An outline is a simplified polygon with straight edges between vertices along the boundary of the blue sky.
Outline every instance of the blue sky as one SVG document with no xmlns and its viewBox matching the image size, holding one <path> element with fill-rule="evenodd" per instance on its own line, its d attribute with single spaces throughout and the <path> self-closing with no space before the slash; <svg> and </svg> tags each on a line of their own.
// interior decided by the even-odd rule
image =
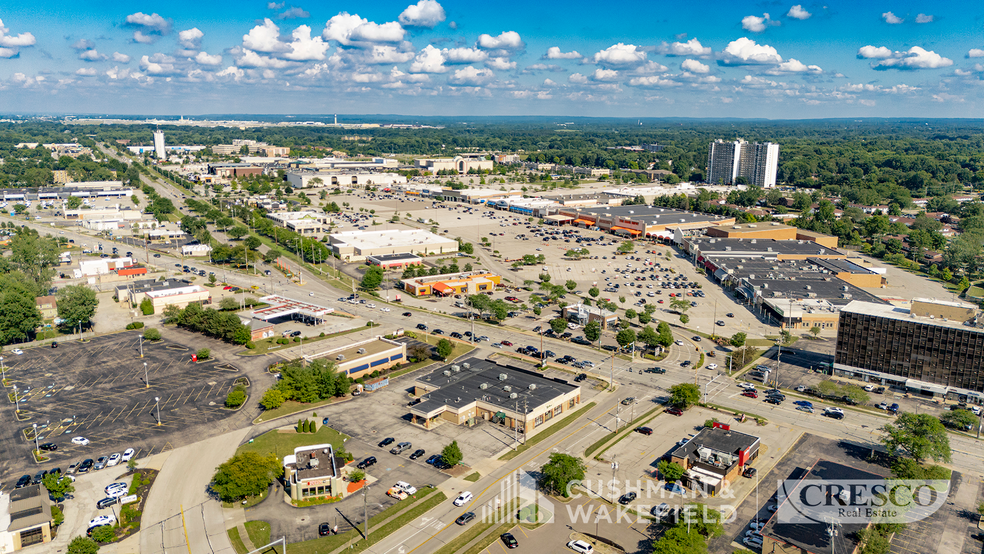
<svg viewBox="0 0 984 554">
<path fill-rule="evenodd" d="M 583 2 L 454 2 L 441 0 L 354 2 L 159 1 L 91 6 L 75 1 L 51 0 L 42 11 L 27 1 L 0 7 L 0 111 L 10 112 L 189 115 L 213 113 L 392 113 L 418 115 L 571 115 L 645 117 L 980 117 L 984 106 L 984 1 L 779 3 L 621 1 L 602 4 Z"/>
</svg>

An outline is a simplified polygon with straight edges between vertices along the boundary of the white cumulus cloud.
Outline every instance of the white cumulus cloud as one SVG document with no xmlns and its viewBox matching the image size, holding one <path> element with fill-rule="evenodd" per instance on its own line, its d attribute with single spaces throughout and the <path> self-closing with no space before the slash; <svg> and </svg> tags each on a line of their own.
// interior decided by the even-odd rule
<svg viewBox="0 0 984 554">
<path fill-rule="evenodd" d="M 664 43 L 660 50 L 666 55 L 673 56 L 691 56 L 700 57 L 709 56 L 713 50 L 709 47 L 703 46 L 697 38 L 693 38 L 685 42 L 674 42 L 668 45 Z"/>
<path fill-rule="evenodd" d="M 119 52 L 114 52 L 112 56 L 113 61 L 120 63 L 128 63 L 131 61 L 131 57 L 129 55 L 123 54 Z"/>
<path fill-rule="evenodd" d="M 259 52 L 269 53 L 286 51 L 290 48 L 285 43 L 280 40 L 280 31 L 278 26 L 269 18 L 265 18 L 262 25 L 258 25 L 252 28 L 249 33 L 243 36 L 243 46 L 247 49 Z"/>
<path fill-rule="evenodd" d="M 108 59 L 108 56 L 98 53 L 96 49 L 91 49 L 80 52 L 78 57 L 83 60 L 90 61 L 100 61 Z"/>
<path fill-rule="evenodd" d="M 444 9 L 438 1 L 434 0 L 420 0 L 417 4 L 413 4 L 409 6 L 399 15 L 398 20 L 402 25 L 420 27 L 432 28 L 446 19 L 446 14 Z"/>
<path fill-rule="evenodd" d="M 446 62 L 451 63 L 479 63 L 488 59 L 488 53 L 477 48 L 461 47 L 456 48 L 444 49 L 442 52 Z"/>
<path fill-rule="evenodd" d="M 444 65 L 445 59 L 441 50 L 431 45 L 428 45 L 420 51 L 409 68 L 410 73 L 441 73 L 445 72 L 449 69 Z"/>
<path fill-rule="evenodd" d="M 795 59 L 790 58 L 790 59 L 777 65 L 775 68 L 769 71 L 770 74 L 797 73 L 801 73 L 818 74 L 822 73 L 822 69 L 818 66 L 814 65 L 807 65 Z"/>
<path fill-rule="evenodd" d="M 133 33 L 133 39 L 135 42 L 147 44 L 155 42 L 160 36 L 168 34 L 171 29 L 171 22 L 157 13 L 147 14 L 141 12 L 137 12 L 126 16 L 125 21 L 128 26 L 135 27 L 140 27 Z"/>
<path fill-rule="evenodd" d="M 492 69 L 499 70 L 508 70 L 515 69 L 517 65 L 516 61 L 511 61 L 507 58 L 500 57 L 496 57 L 491 59 L 486 62 L 486 66 Z"/>
<path fill-rule="evenodd" d="M 161 55 L 155 54 L 153 59 L 149 56 L 145 55 L 141 57 L 140 65 L 141 69 L 146 73 L 150 75 L 159 75 L 173 72 L 174 68 L 173 64 L 164 62 L 166 61 L 159 56 Z"/>
<path fill-rule="evenodd" d="M 525 44 L 518 33 L 514 31 L 506 31 L 495 37 L 488 34 L 481 34 L 478 39 L 478 46 L 485 49 L 519 50 L 525 47 Z"/>
<path fill-rule="evenodd" d="M 764 13 L 762 17 L 751 15 L 744 17 L 741 22 L 744 30 L 756 33 L 762 33 L 769 25 L 777 25 L 778 23 L 771 20 L 769 13 Z"/>
<path fill-rule="evenodd" d="M 783 59 L 778 53 L 776 49 L 768 45 L 760 45 L 745 36 L 729 43 L 723 52 L 722 62 L 726 65 L 776 64 L 782 63 Z"/>
<path fill-rule="evenodd" d="M 374 45 L 371 49 L 367 51 L 366 57 L 362 59 L 367 63 L 374 64 L 392 64 L 408 62 L 414 58 L 414 52 L 411 50 L 405 51 L 391 45 Z"/>
<path fill-rule="evenodd" d="M 203 51 L 197 54 L 194 59 L 198 64 L 208 66 L 216 66 L 221 65 L 222 61 L 222 56 L 219 54 L 214 55 L 210 55 Z"/>
<path fill-rule="evenodd" d="M 574 73 L 567 78 L 572 83 L 578 84 L 582 84 L 587 83 L 588 79 L 583 75 L 579 73 Z"/>
<path fill-rule="evenodd" d="M 592 80 L 598 81 L 605 82 L 613 81 L 618 79 L 619 73 L 617 70 L 611 70 L 609 69 L 597 68 L 592 75 Z"/>
<path fill-rule="evenodd" d="M 785 16 L 792 18 L 800 20 L 804 20 L 809 19 L 812 15 L 811 13 L 802 7 L 802 5 L 793 5 Z"/>
<path fill-rule="evenodd" d="M 977 48 L 969 50 L 966 56 L 968 58 L 977 58 L 984 57 L 984 49 L 975 49 Z"/>
<path fill-rule="evenodd" d="M 876 47 L 872 45 L 867 45 L 860 48 L 857 53 L 857 57 L 861 59 L 885 59 L 893 56 L 893 51 L 886 47 Z"/>
<path fill-rule="evenodd" d="M 98 73 L 95 68 L 79 68 L 75 73 L 76 75 L 85 76 L 94 76 Z"/>
<path fill-rule="evenodd" d="M 0 20 L 0 47 L 2 47 L 4 52 L 0 52 L 0 57 L 12 57 L 17 54 L 19 48 L 32 46 L 36 44 L 36 39 L 32 33 L 26 32 L 15 35 L 10 34 L 10 30 L 4 26 L 2 20 Z"/>
<path fill-rule="evenodd" d="M 329 44 L 320 37 L 311 38 L 311 28 L 306 25 L 299 25 L 292 33 L 292 42 L 288 45 L 290 49 L 284 56 L 285 58 L 296 61 L 317 61 L 324 60 Z"/>
<path fill-rule="evenodd" d="M 238 56 L 236 62 L 239 67 L 262 68 L 284 68 L 290 66 L 291 62 L 273 57 L 263 56 L 254 51 L 247 49 L 242 49 L 237 54 Z"/>
<path fill-rule="evenodd" d="M 391 22 L 380 24 L 370 21 L 355 14 L 350 14 L 343 12 L 331 18 L 327 23 L 322 35 L 325 40 L 333 40 L 343 45 L 348 45 L 363 42 L 397 42 L 402 41 L 406 32 L 398 22 Z"/>
<path fill-rule="evenodd" d="M 230 66 L 225 69 L 215 74 L 219 77 L 231 77 L 238 81 L 244 77 L 246 71 L 234 66 Z"/>
<path fill-rule="evenodd" d="M 898 17 L 890 11 L 882 13 L 882 17 L 885 22 L 889 24 L 900 24 L 904 22 L 904 19 Z"/>
<path fill-rule="evenodd" d="M 615 67 L 625 67 L 638 65 L 646 61 L 646 53 L 633 44 L 618 43 L 604 50 L 595 53 L 593 57 L 594 62 L 604 66 Z"/>
<path fill-rule="evenodd" d="M 563 52 L 559 47 L 556 46 L 548 48 L 547 53 L 541 59 L 579 59 L 584 57 L 576 51 Z"/>
<path fill-rule="evenodd" d="M 946 67 L 953 65 L 953 61 L 938 54 L 933 51 L 928 51 L 918 46 L 914 46 L 907 51 L 903 52 L 895 51 L 891 57 L 885 58 L 877 62 L 872 64 L 872 68 L 881 70 L 888 69 L 913 70 L 922 69 L 936 69 Z"/>
<path fill-rule="evenodd" d="M 494 73 L 489 69 L 477 69 L 472 66 L 468 66 L 457 70 L 448 79 L 449 83 L 457 85 L 470 86 L 479 86 L 486 83 L 494 77 Z"/>
<path fill-rule="evenodd" d="M 709 66 L 702 63 L 698 61 L 691 59 L 686 59 L 681 65 L 681 69 L 688 72 L 698 74 L 704 74 L 709 73 L 710 70 Z"/>
<path fill-rule="evenodd" d="M 918 24 L 923 24 L 930 23 L 934 21 L 934 15 L 919 13 L 914 21 Z"/>
<path fill-rule="evenodd" d="M 197 28 L 193 28 L 191 29 L 185 30 L 178 32 L 178 42 L 183 47 L 189 49 L 197 50 L 201 48 L 201 40 L 205 34 Z"/>
</svg>

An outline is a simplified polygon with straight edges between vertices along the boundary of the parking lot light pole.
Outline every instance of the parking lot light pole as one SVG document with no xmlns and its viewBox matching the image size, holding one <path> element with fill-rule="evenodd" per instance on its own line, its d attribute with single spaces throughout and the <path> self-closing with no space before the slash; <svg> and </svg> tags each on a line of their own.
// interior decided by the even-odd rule
<svg viewBox="0 0 984 554">
<path fill-rule="evenodd" d="M 144 357 L 142 345 L 143 335 L 140 335 L 139 337 L 140 353 L 140 357 L 142 358 Z"/>
<path fill-rule="evenodd" d="M 40 451 L 38 438 L 37 425 L 35 422 L 34 424 L 32 424 L 34 436 L 36 447 L 36 452 L 37 450 L 39 457 L 40 455 Z"/>
<path fill-rule="evenodd" d="M 159 404 L 159 397 L 155 397 L 155 401 L 157 412 L 157 425 L 160 426 L 161 424 L 161 420 Z"/>
<path fill-rule="evenodd" d="M 146 361 L 142 364 L 144 365 L 145 373 L 145 388 L 149 388 L 149 384 L 148 365 Z"/>
<path fill-rule="evenodd" d="M 15 405 L 15 414 L 19 414 L 19 401 L 18 388 L 16 384 L 13 386 Z"/>
<path fill-rule="evenodd" d="M 3 358 L 4 357 L 0 356 L 0 386 L 3 386 L 3 383 L 5 383 L 5 369 L 3 365 Z"/>
</svg>

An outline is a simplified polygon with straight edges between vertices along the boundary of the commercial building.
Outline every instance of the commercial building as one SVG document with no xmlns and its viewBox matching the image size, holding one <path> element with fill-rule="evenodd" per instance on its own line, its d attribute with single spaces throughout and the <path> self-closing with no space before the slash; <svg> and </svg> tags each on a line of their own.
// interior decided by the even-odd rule
<svg viewBox="0 0 984 554">
<path fill-rule="evenodd" d="M 730 225 L 724 225 L 708 228 L 705 233 L 706 237 L 727 238 L 734 238 L 774 240 L 803 240 L 816 243 L 827 248 L 836 248 L 838 244 L 837 237 L 814 232 L 775 222 L 763 222 L 759 223 L 749 223 Z"/>
<path fill-rule="evenodd" d="M 276 333 L 274 324 L 270 323 L 271 322 L 253 318 L 248 319 L 241 319 L 242 324 L 250 330 L 251 340 L 256 341 L 274 337 Z"/>
<path fill-rule="evenodd" d="M 57 297 L 53 296 L 41 296 L 35 298 L 36 306 L 41 315 L 43 320 L 51 320 L 58 317 L 57 306 Z"/>
<path fill-rule="evenodd" d="M 410 412 L 413 422 L 430 429 L 441 423 L 473 425 L 483 419 L 520 434 L 523 441 L 547 427 L 566 413 L 576 410 L 581 401 L 581 388 L 561 379 L 548 378 L 537 372 L 524 369 L 509 361 L 499 363 L 477 358 L 470 358 L 461 362 L 444 366 L 416 380 L 414 394 L 420 396 L 420 402 L 410 408 Z"/>
<path fill-rule="evenodd" d="M 710 495 L 716 495 L 736 481 L 744 469 L 758 457 L 760 448 L 760 438 L 733 430 L 726 424 L 715 423 L 713 427 L 703 429 L 687 443 L 671 452 L 670 461 L 678 464 L 686 470 L 681 483 L 688 488 Z"/>
<path fill-rule="evenodd" d="M 197 285 L 192 284 L 186 281 L 171 280 L 156 282 L 150 285 L 139 287 L 134 287 L 129 290 L 129 303 L 131 307 L 137 307 L 145 298 L 150 300 L 156 313 L 162 313 L 167 306 L 175 306 L 182 309 L 191 304 L 207 305 L 211 304 L 211 296 L 209 290 Z"/>
<path fill-rule="evenodd" d="M 209 257 L 212 250 L 212 246 L 201 244 L 187 244 L 181 246 L 181 255 L 187 257 Z"/>
<path fill-rule="evenodd" d="M 365 260 L 369 256 L 385 254 L 411 253 L 421 255 L 454 253 L 458 251 L 458 244 L 455 240 L 437 235 L 424 230 L 414 229 L 401 230 L 395 229 L 379 231 L 348 231 L 329 235 L 329 246 L 342 260 L 352 262 Z"/>
<path fill-rule="evenodd" d="M 291 211 L 287 212 L 271 212 L 266 214 L 266 217 L 277 223 L 281 227 L 302 235 L 319 235 L 326 231 L 329 218 L 327 214 L 310 211 Z"/>
<path fill-rule="evenodd" d="M 98 209 L 65 210 L 63 213 L 66 220 L 73 220 L 77 221 L 88 220 L 104 220 L 117 222 L 134 221 L 142 219 L 143 215 L 141 211 L 134 209 L 120 209 L 117 207 Z"/>
<path fill-rule="evenodd" d="M 290 151 L 290 147 L 280 147 L 272 146 L 264 142 L 246 139 L 234 139 L 232 145 L 215 145 L 211 147 L 213 153 L 223 155 L 227 155 L 238 154 L 242 152 L 242 147 L 246 145 L 248 153 L 253 154 L 263 154 L 267 157 L 281 157 L 288 156 Z"/>
<path fill-rule="evenodd" d="M 208 173 L 217 176 L 221 178 L 232 179 L 248 176 L 262 174 L 264 170 L 262 167 L 244 163 L 216 163 L 214 164 L 208 164 Z"/>
<path fill-rule="evenodd" d="M 811 241 L 793 240 L 726 238 L 696 237 L 683 241 L 683 249 L 699 264 L 710 260 L 732 258 L 779 260 L 804 260 L 808 258 L 831 259 L 847 259 L 847 254 L 838 250 L 822 246 Z"/>
<path fill-rule="evenodd" d="M 968 400 L 979 403 L 984 402 L 984 320 L 974 305 L 960 302 L 915 298 L 908 309 L 898 306 L 855 301 L 841 309 L 833 368 L 836 374 L 896 387 L 926 397 L 945 397 Z"/>
<path fill-rule="evenodd" d="M 461 174 L 465 174 L 470 171 L 474 172 L 483 171 L 491 171 L 495 163 L 491 160 L 485 159 L 485 155 L 475 155 L 467 154 L 448 158 L 422 159 L 415 160 L 415 166 L 422 170 L 434 173 L 441 171 L 452 171 Z"/>
<path fill-rule="evenodd" d="M 155 154 L 158 159 L 162 159 L 166 158 L 165 143 L 165 139 L 163 131 L 158 129 L 153 132 L 153 139 Z"/>
<path fill-rule="evenodd" d="M 760 550 L 765 553 L 804 554 L 855 553 L 859 545 L 858 533 L 870 525 L 874 517 L 865 523 L 852 523 L 851 518 L 845 517 L 845 522 L 838 522 L 835 533 L 829 533 L 829 522 L 804 523 L 798 522 L 783 523 L 778 515 L 774 513 L 761 532 L 763 544 Z M 792 490 L 785 491 L 784 495 L 776 500 L 777 503 L 793 502 L 802 492 L 803 488 L 812 485 L 818 488 L 828 483 L 864 483 L 881 482 L 885 480 L 884 476 L 826 460 L 818 460 L 803 476 Z M 795 507 L 780 505 L 779 511 L 799 509 Z M 828 498 L 824 506 L 831 507 L 831 499 Z"/>
<path fill-rule="evenodd" d="M 394 341 L 381 336 L 377 336 L 362 341 L 310 355 L 304 356 L 304 361 L 309 362 L 316 359 L 327 359 L 335 364 L 337 371 L 345 374 L 354 379 L 370 374 L 375 371 L 386 369 L 406 361 L 406 343 Z"/>
<path fill-rule="evenodd" d="M 560 206 L 554 201 L 549 199 L 531 198 L 511 197 L 503 199 L 487 201 L 487 205 L 494 208 L 533 217 L 545 217 Z"/>
<path fill-rule="evenodd" d="M 557 211 L 557 215 L 571 217 L 575 225 L 586 227 L 596 227 L 602 230 L 629 237 L 640 237 L 675 238 L 674 230 L 684 230 L 703 229 L 711 226 L 734 224 L 734 218 L 667 208 L 638 205 L 628 206 L 562 206 Z"/>
<path fill-rule="evenodd" d="M 80 260 L 78 269 L 73 270 L 75 279 L 86 277 L 108 274 L 116 270 L 132 266 L 134 263 L 134 259 L 127 257 L 120 258 L 100 258 L 88 260 Z"/>
<path fill-rule="evenodd" d="M 597 322 L 603 330 L 615 325 L 618 323 L 618 316 L 613 312 L 599 308 L 595 306 L 587 306 L 579 303 L 574 305 L 570 305 L 563 308 L 562 314 L 565 319 L 575 322 L 583 326 L 591 322 Z"/>
<path fill-rule="evenodd" d="M 299 501 L 319 499 L 343 495 L 346 491 L 346 486 L 339 471 L 344 465 L 344 461 L 336 458 L 331 444 L 318 444 L 314 445 L 296 447 L 293 454 L 286 455 L 283 460 L 285 482 L 292 500 Z"/>
<path fill-rule="evenodd" d="M 0 552 L 14 552 L 33 545 L 51 542 L 53 534 L 52 529 L 54 521 L 51 510 L 52 505 L 47 489 L 40 484 L 13 490 L 8 494 L 0 494 Z"/>
<path fill-rule="evenodd" d="M 718 139 L 710 144 L 709 150 L 707 183 L 716 184 L 736 184 L 739 177 L 744 178 L 745 184 L 766 188 L 775 187 L 779 152 L 779 145 L 772 143 L 748 143 L 743 140 L 725 141 Z"/>
<path fill-rule="evenodd" d="M 365 259 L 367 264 L 381 267 L 384 269 L 402 269 L 409 266 L 416 266 L 423 265 L 423 259 L 413 254 L 385 254 L 381 255 L 369 256 Z"/>
<path fill-rule="evenodd" d="M 521 189 L 501 190 L 490 188 L 470 188 L 457 190 L 449 189 L 443 189 L 439 195 L 446 200 L 474 204 L 485 203 L 508 198 L 522 198 L 524 193 Z"/>
<path fill-rule="evenodd" d="M 363 160 L 351 159 L 336 157 L 329 158 L 301 158 L 289 163 L 290 168 L 313 170 L 333 170 L 356 171 L 360 172 L 371 171 L 393 170 L 399 168 L 399 162 L 394 158 L 386 158 L 380 157 Z"/>
<path fill-rule="evenodd" d="M 295 320 L 310 324 L 322 323 L 329 314 L 334 312 L 333 308 L 322 306 L 277 295 L 268 295 L 259 299 L 268 306 L 252 311 L 252 317 L 259 320 L 268 321 L 284 318 Z"/>
<path fill-rule="evenodd" d="M 493 291 L 497 285 L 501 283 L 501 276 L 485 271 L 477 271 L 453 273 L 411 278 L 402 280 L 401 285 L 405 291 L 416 296 L 427 296 L 431 295 L 446 296 L 460 294 L 474 294 Z"/>
<path fill-rule="evenodd" d="M 292 188 L 333 187 L 368 186 L 392 186 L 407 183 L 407 178 L 401 174 L 395 173 L 360 171 L 340 171 L 301 170 L 287 172 L 286 176 L 289 184 Z"/>
</svg>

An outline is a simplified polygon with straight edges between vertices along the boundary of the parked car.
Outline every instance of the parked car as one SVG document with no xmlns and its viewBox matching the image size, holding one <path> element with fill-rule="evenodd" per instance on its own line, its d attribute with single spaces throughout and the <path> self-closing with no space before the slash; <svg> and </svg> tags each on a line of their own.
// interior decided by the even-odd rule
<svg viewBox="0 0 984 554">
<path fill-rule="evenodd" d="M 130 461 L 135 455 L 135 450 L 132 448 L 127 448 L 123 453 L 121 458 L 121 462 L 125 463 Z"/>
<path fill-rule="evenodd" d="M 619 498 L 618 502 L 623 505 L 626 505 L 633 501 L 637 498 L 637 493 L 631 491 L 624 494 Z"/>
<path fill-rule="evenodd" d="M 364 470 L 376 464 L 378 460 L 373 456 L 369 456 L 357 464 L 357 468 L 360 470 Z"/>
<path fill-rule="evenodd" d="M 43 451 L 56 451 L 58 447 L 55 443 L 49 443 L 40 444 L 39 449 Z"/>
<path fill-rule="evenodd" d="M 518 547 L 518 542 L 512 534 L 507 532 L 500 535 L 500 538 L 507 549 L 514 549 Z"/>
<path fill-rule="evenodd" d="M 753 467 L 745 467 L 747 468 L 743 471 L 742 475 L 747 478 L 754 478 L 757 473 L 757 469 Z"/>
<path fill-rule="evenodd" d="M 324 523 L 319 524 L 318 530 L 319 536 L 327 536 L 330 534 L 331 530 L 330 524 L 326 522 L 322 522 Z"/>
<path fill-rule="evenodd" d="M 676 407 L 672 407 L 667 409 L 666 408 L 666 413 L 673 415 L 679 416 L 683 416 L 683 411 L 680 409 Z"/>
<path fill-rule="evenodd" d="M 108 461 L 108 457 L 102 456 L 97 459 L 93 467 L 94 470 L 100 470 L 106 467 Z"/>
<path fill-rule="evenodd" d="M 418 449 L 412 453 L 409 457 L 409 459 L 414 460 L 415 460 L 421 457 L 425 454 L 425 450 L 423 449 Z"/>
<path fill-rule="evenodd" d="M 388 437 L 384 439 L 377 445 L 380 447 L 385 447 L 394 442 L 395 442 L 395 439 L 391 437 Z"/>
<path fill-rule="evenodd" d="M 27 486 L 32 483 L 32 479 L 30 475 L 22 475 L 18 480 L 15 485 L 15 489 L 19 489 Z"/>
<path fill-rule="evenodd" d="M 657 518 L 661 519 L 667 515 L 671 510 L 670 506 L 666 503 L 662 503 L 652 508 L 650 514 Z"/>
<path fill-rule="evenodd" d="M 578 540 L 574 540 L 567 543 L 568 548 L 580 554 L 593 554 L 593 546 L 585 541 Z"/>
<path fill-rule="evenodd" d="M 80 437 L 74 437 L 71 441 L 72 444 L 76 445 L 85 446 L 89 444 L 89 440 L 84 437 L 78 436 Z"/>
<path fill-rule="evenodd" d="M 647 436 L 652 435 L 653 431 L 651 428 L 647 427 L 638 427 L 634 430 L 639 433 Z"/>
</svg>

